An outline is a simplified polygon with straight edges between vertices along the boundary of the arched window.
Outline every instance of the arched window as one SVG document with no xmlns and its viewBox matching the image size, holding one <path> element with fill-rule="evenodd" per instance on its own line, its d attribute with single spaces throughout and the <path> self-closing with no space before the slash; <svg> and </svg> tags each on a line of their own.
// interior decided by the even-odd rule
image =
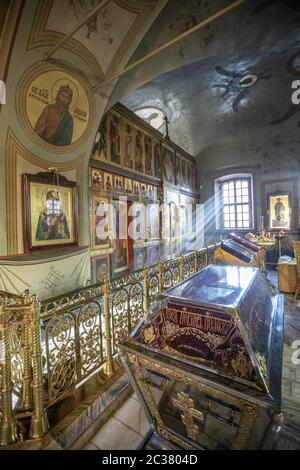
<svg viewBox="0 0 300 470">
<path fill-rule="evenodd" d="M 253 186 L 252 175 L 248 174 L 235 174 L 222 177 L 215 180 L 216 210 L 216 215 L 217 229 L 223 230 L 232 229 L 244 230 L 253 229 L 253 192 L 252 188 Z"/>
</svg>

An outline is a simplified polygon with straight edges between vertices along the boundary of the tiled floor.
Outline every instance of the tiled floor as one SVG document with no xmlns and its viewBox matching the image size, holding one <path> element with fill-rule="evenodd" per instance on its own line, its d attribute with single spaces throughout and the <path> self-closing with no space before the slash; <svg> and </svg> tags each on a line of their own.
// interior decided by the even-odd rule
<svg viewBox="0 0 300 470">
<path fill-rule="evenodd" d="M 93 437 L 89 443 L 85 448 L 85 450 L 132 450 L 137 448 L 146 434 L 149 428 L 149 426 L 139 401 L 134 393 L 114 415 Z"/>
<path fill-rule="evenodd" d="M 300 449 L 300 365 L 293 364 L 292 359 L 292 354 L 296 350 L 292 348 L 294 340 L 300 340 L 300 301 L 293 303 L 293 295 L 285 295 L 285 325 L 283 364 L 282 397 L 282 406 L 284 414 L 284 424 L 278 440 L 275 447 L 277 449 Z M 85 448 L 87 450 L 132 450 L 138 447 L 149 428 L 146 418 L 139 402 L 134 393 L 106 424 L 93 437 Z M 277 275 L 276 271 L 271 271 L 268 276 L 272 283 L 277 287 Z"/>
</svg>

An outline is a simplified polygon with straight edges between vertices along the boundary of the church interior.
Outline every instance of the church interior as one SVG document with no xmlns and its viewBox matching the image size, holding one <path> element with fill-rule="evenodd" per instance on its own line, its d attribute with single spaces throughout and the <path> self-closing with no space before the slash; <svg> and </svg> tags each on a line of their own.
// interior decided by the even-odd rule
<svg viewBox="0 0 300 470">
<path fill-rule="evenodd" d="M 299 0 L 4 0 L 0 2 L 0 198 L 3 204 L 0 213 L 0 450 L 170 450 L 300 450 L 300 4 Z"/>
</svg>

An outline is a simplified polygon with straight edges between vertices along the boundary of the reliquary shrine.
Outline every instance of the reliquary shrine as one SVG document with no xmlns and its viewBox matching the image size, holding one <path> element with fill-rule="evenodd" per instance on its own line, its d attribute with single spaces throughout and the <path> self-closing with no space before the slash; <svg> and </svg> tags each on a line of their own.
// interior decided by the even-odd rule
<svg viewBox="0 0 300 470">
<path fill-rule="evenodd" d="M 283 296 L 276 295 L 257 268 L 225 266 L 210 266 L 189 279 L 168 290 L 149 311 L 147 317 L 134 331 L 129 339 L 120 345 L 127 371 L 137 394 L 141 399 L 155 433 L 181 447 L 189 449 L 246 449 L 269 448 L 275 440 L 281 418 L 281 377 L 283 334 Z M 162 394 L 160 405 L 155 404 L 152 389 L 160 389 Z"/>
</svg>

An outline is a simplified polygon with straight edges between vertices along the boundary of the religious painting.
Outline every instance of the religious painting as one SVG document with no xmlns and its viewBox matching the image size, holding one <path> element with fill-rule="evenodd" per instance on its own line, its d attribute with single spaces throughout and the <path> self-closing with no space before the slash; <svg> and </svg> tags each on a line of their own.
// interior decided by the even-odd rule
<svg viewBox="0 0 300 470">
<path fill-rule="evenodd" d="M 146 183 L 140 182 L 140 195 L 145 198 L 146 197 L 148 196 L 148 185 Z"/>
<path fill-rule="evenodd" d="M 176 184 L 182 186 L 181 175 L 181 165 L 182 159 L 180 155 L 176 154 Z"/>
<path fill-rule="evenodd" d="M 88 91 L 86 85 L 74 75 L 58 69 L 51 70 L 51 69 L 40 73 L 32 79 L 26 81 L 25 104 L 25 120 L 30 126 L 35 136 L 39 138 L 40 142 L 52 147 L 64 148 L 79 141 L 86 132 L 90 118 L 90 105 Z"/>
<path fill-rule="evenodd" d="M 153 174 L 153 148 L 151 136 L 145 135 L 144 141 L 145 157 L 145 173 L 148 175 L 152 176 Z"/>
<path fill-rule="evenodd" d="M 154 187 L 152 185 L 148 185 L 148 189 L 147 194 L 149 199 L 154 200 Z"/>
<path fill-rule="evenodd" d="M 71 245 L 77 244 L 77 184 L 74 182 L 70 182 L 65 178 L 57 174 L 51 173 L 40 173 L 36 175 L 23 174 L 24 194 L 24 199 L 23 203 L 24 211 L 24 243 L 26 252 L 32 250 L 41 248 Z"/>
<path fill-rule="evenodd" d="M 156 141 L 154 142 L 153 159 L 153 168 L 154 172 L 153 176 L 157 178 L 160 178 L 161 176 L 161 151 L 160 142 Z"/>
<path fill-rule="evenodd" d="M 268 211 L 269 219 L 269 230 L 291 230 L 291 193 L 289 192 L 276 191 L 273 193 L 269 193 L 267 196 Z"/>
<path fill-rule="evenodd" d="M 118 175 L 114 175 L 113 179 L 114 185 L 114 192 L 117 193 L 123 194 L 124 192 L 124 188 L 123 177 Z"/>
<path fill-rule="evenodd" d="M 133 236 L 135 241 L 139 243 L 144 242 L 146 237 L 146 233 L 147 225 L 146 227 L 147 215 L 144 203 L 134 201 L 131 207 L 131 214 L 133 218 L 132 222 L 133 226 L 132 231 L 133 229 Z"/>
<path fill-rule="evenodd" d="M 146 252 L 145 248 L 141 248 L 134 250 L 134 269 L 135 271 L 143 269 L 146 263 Z"/>
<path fill-rule="evenodd" d="M 124 178 L 124 184 L 125 190 L 125 194 L 130 195 L 134 194 L 133 193 L 133 180 L 129 178 Z"/>
<path fill-rule="evenodd" d="M 128 228 L 127 201 L 115 200 L 114 199 L 113 204 L 115 210 L 113 220 L 114 247 L 114 252 L 112 256 L 112 263 L 113 275 L 118 275 L 129 269 L 129 260 L 127 228 Z"/>
<path fill-rule="evenodd" d="M 109 121 L 109 144 L 110 158 L 110 162 L 117 165 L 121 165 L 121 121 L 120 117 L 116 115 L 111 113 Z"/>
<path fill-rule="evenodd" d="M 144 171 L 144 148 L 143 144 L 144 138 L 142 132 L 139 130 L 137 130 L 135 138 L 135 165 L 134 167 L 135 171 L 143 173 Z"/>
<path fill-rule="evenodd" d="M 136 181 L 133 181 L 133 193 L 135 196 L 139 196 L 140 194 L 140 182 Z"/>
<path fill-rule="evenodd" d="M 101 122 L 99 129 L 96 136 L 96 140 L 93 153 L 94 153 L 94 158 L 107 162 L 108 160 L 107 136 L 107 117 L 105 116 Z"/>
<path fill-rule="evenodd" d="M 172 184 L 175 184 L 175 154 L 173 150 L 163 145 L 163 175 L 165 182 Z"/>
<path fill-rule="evenodd" d="M 103 283 L 107 277 L 109 280 L 111 275 L 110 272 L 110 257 L 109 255 L 106 255 L 102 256 L 92 257 L 92 275 L 93 283 Z"/>
<path fill-rule="evenodd" d="M 134 141 L 133 130 L 132 125 L 125 121 L 123 123 L 123 138 L 124 144 L 123 157 L 124 167 L 131 169 L 133 169 L 134 147 Z"/>
<path fill-rule="evenodd" d="M 101 192 L 103 191 L 103 180 L 102 171 L 98 169 L 91 167 L 90 168 L 90 186 L 92 190 L 95 190 Z"/>
<path fill-rule="evenodd" d="M 159 234 L 160 226 L 160 220 L 161 216 L 159 204 L 155 203 L 151 204 L 147 204 L 147 236 L 148 240 L 156 240 L 160 238 L 160 232 Z"/>
<path fill-rule="evenodd" d="M 104 184 L 103 188 L 104 192 L 108 193 L 112 193 L 113 191 L 113 175 L 109 173 L 104 172 L 103 177 L 103 184 Z"/>
<path fill-rule="evenodd" d="M 92 196 L 92 206 L 91 229 L 91 244 L 92 249 L 101 249 L 110 247 L 110 222 L 109 199 L 98 196 Z"/>
<path fill-rule="evenodd" d="M 147 248 L 147 264 L 148 266 L 152 266 L 157 264 L 159 260 L 159 246 L 152 246 Z"/>
<path fill-rule="evenodd" d="M 187 179 L 187 163 L 185 159 L 181 158 L 181 184 L 180 182 L 181 187 L 186 188 L 188 186 Z"/>
<path fill-rule="evenodd" d="M 189 190 L 191 187 L 191 165 L 188 161 L 187 163 L 186 175 L 187 187 Z"/>
</svg>

